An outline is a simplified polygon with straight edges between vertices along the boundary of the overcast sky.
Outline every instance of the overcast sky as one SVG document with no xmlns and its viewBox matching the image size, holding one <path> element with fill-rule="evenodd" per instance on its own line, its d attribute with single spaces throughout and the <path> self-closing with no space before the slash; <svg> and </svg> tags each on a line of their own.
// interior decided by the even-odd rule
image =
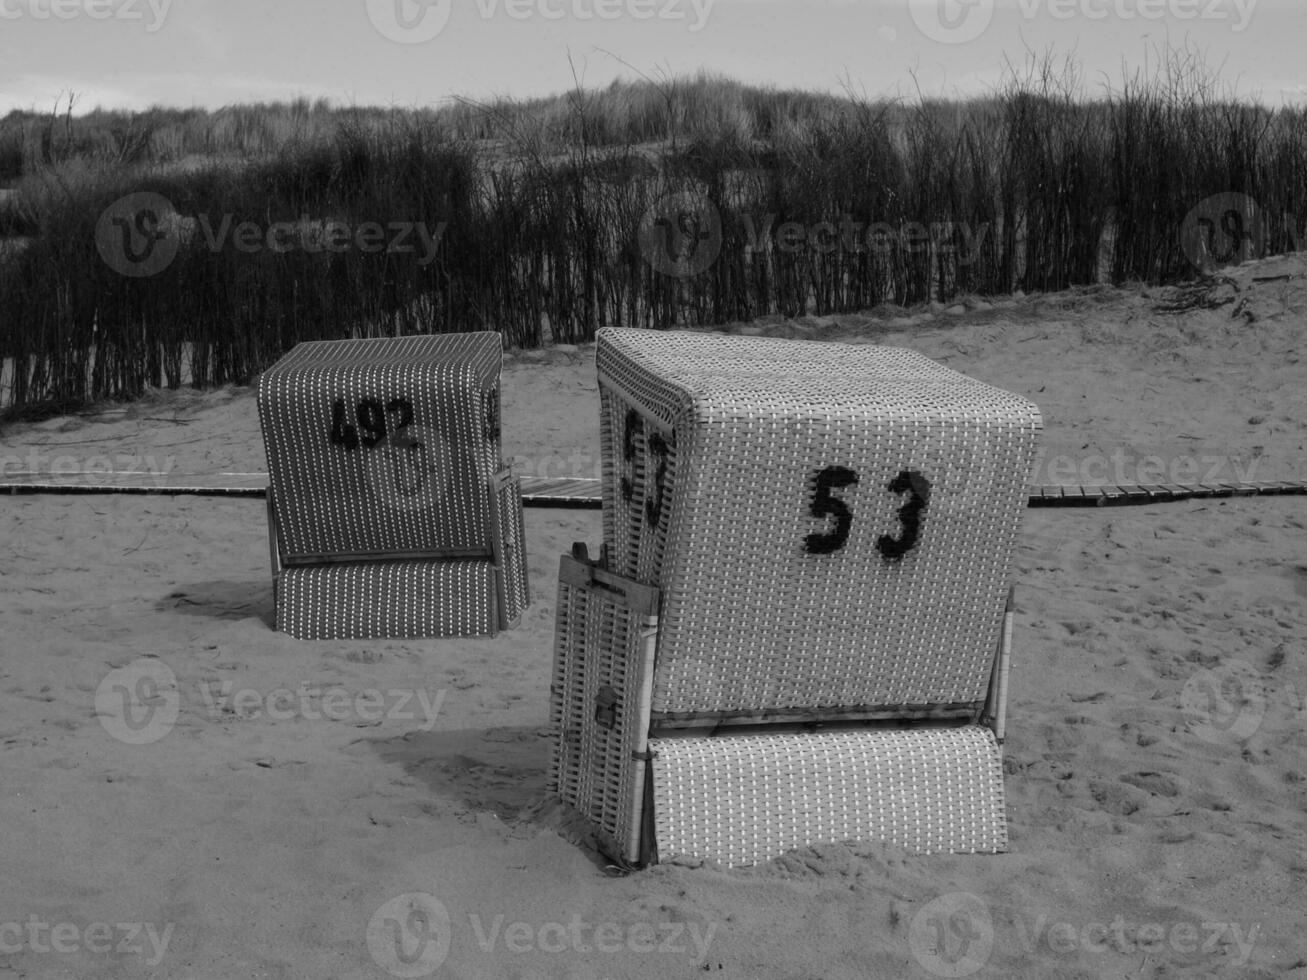
<svg viewBox="0 0 1307 980">
<path fill-rule="evenodd" d="M 475 98 L 546 95 L 573 85 L 569 54 L 587 86 L 603 86 L 616 77 L 690 73 L 702 68 L 751 83 L 839 92 L 847 84 L 869 96 L 912 95 L 916 85 L 931 95 L 983 94 L 1002 78 L 1004 57 L 1019 63 L 1028 51 L 1075 55 L 1093 92 L 1105 77 L 1119 84 L 1123 63 L 1135 68 L 1154 63 L 1159 45 L 1197 49 L 1242 94 L 1272 104 L 1307 103 L 1307 0 L 0 0 L 0 114 L 16 107 L 48 111 L 69 90 L 78 94 L 78 111 L 95 107 L 144 108 L 154 104 L 213 107 L 240 102 L 324 97 L 338 104 L 415 106 L 439 104 L 455 94 Z"/>
</svg>

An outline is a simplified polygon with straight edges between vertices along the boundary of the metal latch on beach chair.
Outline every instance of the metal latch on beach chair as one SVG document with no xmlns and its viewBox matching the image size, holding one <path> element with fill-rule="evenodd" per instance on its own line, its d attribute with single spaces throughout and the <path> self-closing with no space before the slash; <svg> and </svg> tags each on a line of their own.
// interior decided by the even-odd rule
<svg viewBox="0 0 1307 980">
<path fill-rule="evenodd" d="M 607 730 L 612 730 L 616 724 L 616 713 L 619 699 L 615 690 L 609 686 L 602 686 L 595 699 L 595 722 Z"/>
</svg>

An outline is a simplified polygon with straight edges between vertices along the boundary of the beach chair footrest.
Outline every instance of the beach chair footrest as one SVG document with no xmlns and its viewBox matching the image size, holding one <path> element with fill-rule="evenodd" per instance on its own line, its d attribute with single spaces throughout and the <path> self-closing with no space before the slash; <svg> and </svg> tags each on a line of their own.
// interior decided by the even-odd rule
<svg viewBox="0 0 1307 980">
<path fill-rule="evenodd" d="M 990 729 L 973 726 L 903 730 L 864 729 L 830 732 L 650 739 L 653 756 L 653 809 L 658 861 L 680 858 L 711 860 L 732 868 L 764 862 L 796 848 L 845 840 L 886 841 L 920 853 L 1000 852 L 1007 849 L 1007 837 L 1000 750 Z"/>
<path fill-rule="evenodd" d="M 278 581 L 277 629 L 302 640 L 406 639 L 492 635 L 513 624 L 502 622 L 499 575 L 492 560 L 469 559 L 428 561 L 372 561 L 284 567 Z"/>
</svg>

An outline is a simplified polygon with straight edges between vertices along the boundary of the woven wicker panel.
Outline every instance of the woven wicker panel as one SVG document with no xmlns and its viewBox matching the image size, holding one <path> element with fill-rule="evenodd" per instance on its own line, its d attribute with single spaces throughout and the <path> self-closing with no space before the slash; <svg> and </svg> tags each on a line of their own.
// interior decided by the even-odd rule
<svg viewBox="0 0 1307 980">
<path fill-rule="evenodd" d="M 998 852 L 1007 849 L 1007 836 L 999 750 L 989 729 L 970 726 L 956 729 L 882 730 L 650 740 L 654 759 L 654 809 L 659 860 L 685 857 L 708 860 L 735 867 L 767 861 L 797 847 L 841 841 L 885 841 L 922 853 Z"/>
<path fill-rule="evenodd" d="M 580 742 L 581 718 L 585 708 L 583 687 L 586 643 L 587 614 L 590 598 L 587 590 L 560 581 L 558 585 L 550 691 L 550 720 L 551 754 L 545 790 L 575 807 L 580 799 Z"/>
<path fill-rule="evenodd" d="M 575 584 L 584 577 L 583 564 L 564 556 L 560 570 L 550 714 L 553 741 L 547 789 L 591 821 L 604 852 L 620 860 L 633 863 L 638 853 L 645 763 L 632 757 L 646 748 L 648 725 L 647 700 L 656 618 L 606 589 Z M 596 713 L 604 689 L 612 693 L 612 727 L 600 721 Z"/>
<path fill-rule="evenodd" d="M 313 342 L 300 344 L 260 377 L 258 403 L 268 461 L 270 489 L 279 517 L 282 559 L 403 552 L 433 555 L 490 553 L 486 483 L 500 467 L 498 388 L 503 344 L 497 333 L 478 333 L 382 339 Z"/>
<path fill-rule="evenodd" d="M 494 537 L 495 559 L 501 578 L 501 597 L 502 625 L 506 627 L 517 622 L 520 616 L 530 603 L 530 596 L 520 479 L 506 479 L 495 493 L 496 532 Z"/>
<path fill-rule="evenodd" d="M 604 440 L 605 541 L 613 568 L 661 588 L 664 598 L 652 710 L 656 715 L 972 703 L 983 699 L 1011 576 L 1011 561 L 1041 420 L 1034 404 L 953 371 L 909 350 L 627 329 L 600 331 L 597 355 Z M 830 553 L 812 553 L 810 540 L 840 538 L 840 507 L 850 514 L 846 535 Z M 922 498 L 912 548 L 893 555 L 894 543 L 912 540 L 903 508 Z M 857 483 L 839 485 L 840 473 L 852 473 Z M 822 498 L 822 474 L 835 476 Z M 811 513 L 824 498 L 825 516 Z"/>
<path fill-rule="evenodd" d="M 300 640 L 346 639 L 392 639 L 492 635 L 500 628 L 495 569 L 489 560 L 463 560 L 336 563 L 283 568 L 278 585 L 277 628 Z"/>
</svg>

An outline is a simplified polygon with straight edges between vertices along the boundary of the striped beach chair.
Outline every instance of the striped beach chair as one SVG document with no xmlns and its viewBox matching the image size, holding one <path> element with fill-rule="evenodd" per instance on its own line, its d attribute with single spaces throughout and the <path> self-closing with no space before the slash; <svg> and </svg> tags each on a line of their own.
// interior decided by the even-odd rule
<svg viewBox="0 0 1307 980">
<path fill-rule="evenodd" d="M 368 639 L 489 635 L 515 625 L 529 601 L 520 486 L 501 461 L 499 399 L 502 341 L 495 332 L 301 343 L 259 378 L 258 405 L 269 470 L 268 514 L 277 628 L 299 639 Z"/>
<path fill-rule="evenodd" d="M 1001 761 L 1011 617 L 1012 559 L 1041 421 L 1036 406 L 906 350 L 692 333 L 604 330 L 597 345 L 603 451 L 604 543 L 599 562 L 579 550 L 561 561 L 551 705 L 551 790 L 590 820 L 607 854 L 630 866 L 683 857 L 739 866 L 765 861 L 793 848 L 840 840 L 885 840 L 918 852 L 996 852 L 1007 844 Z"/>
</svg>

